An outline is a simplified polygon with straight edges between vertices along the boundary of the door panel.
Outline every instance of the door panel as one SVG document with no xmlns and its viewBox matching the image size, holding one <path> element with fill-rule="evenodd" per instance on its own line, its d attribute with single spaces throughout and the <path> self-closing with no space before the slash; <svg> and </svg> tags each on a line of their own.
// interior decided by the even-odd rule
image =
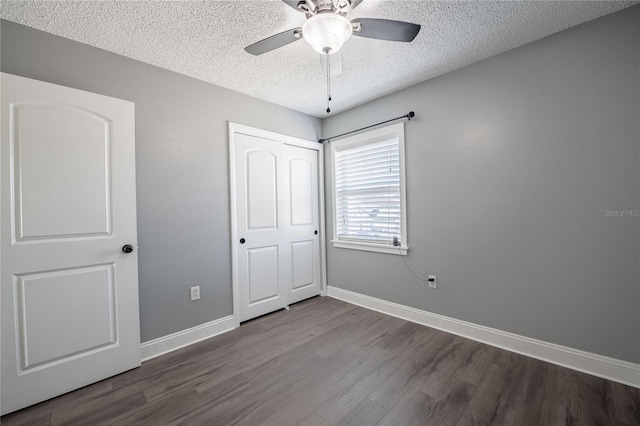
<svg viewBox="0 0 640 426">
<path fill-rule="evenodd" d="M 308 241 L 296 242 L 291 244 L 291 252 L 292 260 L 291 264 L 292 268 L 292 289 L 297 289 L 314 284 L 314 252 L 313 241 Z"/>
<path fill-rule="evenodd" d="M 289 145 L 286 145 L 284 155 L 288 170 L 287 181 L 290 204 L 290 212 L 288 225 L 286 231 L 286 238 L 292 248 L 288 251 L 292 273 L 291 290 L 288 303 L 294 303 L 319 294 L 321 290 L 319 225 L 318 172 L 318 151 L 311 149 Z"/>
<path fill-rule="evenodd" d="M 290 159 L 289 166 L 289 176 L 291 176 L 290 193 L 291 226 L 302 225 L 313 225 L 313 212 L 314 204 L 311 197 L 314 195 L 312 173 L 312 164 L 308 161 L 298 158 Z M 317 195 L 317 190 L 314 194 Z"/>
<path fill-rule="evenodd" d="M 15 170 L 13 189 L 17 235 L 17 240 L 53 237 L 65 237 L 92 234 L 110 234 L 110 204 L 109 171 L 111 167 L 109 155 L 109 142 L 110 124 L 105 118 L 88 112 L 82 109 L 60 104 L 27 102 L 11 104 L 10 113 L 14 132 L 11 149 L 12 155 L 11 162 Z M 75 158 L 83 160 L 70 162 L 64 158 L 69 153 L 75 153 Z"/>
<path fill-rule="evenodd" d="M 19 355 L 22 372 L 109 345 L 114 345 L 117 341 L 117 329 L 115 308 L 113 264 L 84 268 L 28 274 L 17 277 L 17 287 L 16 291 L 19 320 L 18 327 L 20 344 Z M 50 303 L 53 299 L 57 301 L 56 309 L 50 309 Z"/>
<path fill-rule="evenodd" d="M 248 219 L 247 230 L 256 230 L 262 228 L 267 228 L 278 229 L 278 201 L 277 186 L 278 182 L 277 175 L 277 159 L 274 153 L 262 150 L 252 150 L 246 152 L 246 167 L 247 182 L 246 186 L 247 198 L 247 217 Z"/>
<path fill-rule="evenodd" d="M 238 263 L 238 276 L 240 299 L 240 321 L 244 321 L 285 307 L 288 303 L 287 294 L 283 291 L 289 278 L 284 263 L 287 259 L 282 253 L 287 249 L 284 245 L 284 193 L 278 189 L 284 179 L 284 175 L 280 160 L 283 150 L 282 144 L 277 142 L 242 134 L 235 134 L 234 155 L 236 186 L 236 217 L 238 239 L 245 242 L 235 241 Z"/>
<path fill-rule="evenodd" d="M 280 280 L 278 266 L 279 262 L 278 255 L 278 245 L 274 246 L 248 249 L 249 287 L 249 306 L 276 297 L 280 294 L 279 289 Z"/>
<path fill-rule="evenodd" d="M 98 381 L 140 365 L 137 265 L 137 252 L 123 254 L 120 248 L 125 244 L 136 246 L 134 105 L 130 102 L 2 73 L 1 77 L 2 139 L 0 147 L 0 243 L 1 338 L 2 362 L 1 409 L 4 414 Z"/>
</svg>

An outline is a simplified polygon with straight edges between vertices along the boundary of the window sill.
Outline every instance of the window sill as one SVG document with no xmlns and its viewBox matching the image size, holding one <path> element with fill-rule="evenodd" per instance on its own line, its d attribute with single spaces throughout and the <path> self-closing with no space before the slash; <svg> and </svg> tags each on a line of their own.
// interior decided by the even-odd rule
<svg viewBox="0 0 640 426">
<path fill-rule="evenodd" d="M 394 246 L 370 243 L 359 242 L 338 240 L 332 240 L 333 248 L 340 248 L 358 250 L 375 252 L 389 254 L 406 256 L 409 248 L 410 247 L 404 246 Z"/>
</svg>

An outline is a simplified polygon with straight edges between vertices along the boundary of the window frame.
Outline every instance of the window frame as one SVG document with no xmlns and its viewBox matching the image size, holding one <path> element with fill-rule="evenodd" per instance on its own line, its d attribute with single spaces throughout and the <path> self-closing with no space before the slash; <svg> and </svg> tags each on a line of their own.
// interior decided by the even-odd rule
<svg viewBox="0 0 640 426">
<path fill-rule="evenodd" d="M 399 255 L 407 255 L 409 248 L 407 238 L 406 189 L 404 122 L 401 122 L 361 133 L 335 141 L 331 141 L 331 189 L 332 199 L 333 237 L 331 241 L 334 248 L 341 248 Z M 337 211 L 336 204 L 337 198 L 335 169 L 336 152 L 346 149 L 352 146 L 360 146 L 376 142 L 382 138 L 397 138 L 399 151 L 399 168 L 400 194 L 401 246 L 395 246 L 388 244 L 340 239 L 337 233 Z"/>
</svg>

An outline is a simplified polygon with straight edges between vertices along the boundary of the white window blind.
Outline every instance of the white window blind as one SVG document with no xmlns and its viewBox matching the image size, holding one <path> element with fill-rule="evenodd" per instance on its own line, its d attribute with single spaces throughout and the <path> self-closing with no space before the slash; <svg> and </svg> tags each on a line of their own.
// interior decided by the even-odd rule
<svg viewBox="0 0 640 426">
<path fill-rule="evenodd" d="M 394 137 L 345 147 L 336 151 L 334 160 L 336 225 L 338 239 L 392 245 L 401 245 L 402 225 L 400 171 L 400 152 L 398 138 Z"/>
</svg>

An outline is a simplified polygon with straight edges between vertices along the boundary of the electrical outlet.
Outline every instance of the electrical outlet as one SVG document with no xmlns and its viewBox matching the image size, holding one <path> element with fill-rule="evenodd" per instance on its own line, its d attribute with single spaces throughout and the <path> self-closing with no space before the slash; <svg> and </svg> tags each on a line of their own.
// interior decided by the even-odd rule
<svg viewBox="0 0 640 426">
<path fill-rule="evenodd" d="M 435 275 L 429 275 L 428 278 L 428 286 L 431 288 L 437 288 L 437 284 L 436 277 Z"/>
<path fill-rule="evenodd" d="M 200 287 L 198 286 L 192 286 L 194 287 L 190 287 L 190 300 L 192 301 L 199 300 L 200 298 Z"/>
</svg>

